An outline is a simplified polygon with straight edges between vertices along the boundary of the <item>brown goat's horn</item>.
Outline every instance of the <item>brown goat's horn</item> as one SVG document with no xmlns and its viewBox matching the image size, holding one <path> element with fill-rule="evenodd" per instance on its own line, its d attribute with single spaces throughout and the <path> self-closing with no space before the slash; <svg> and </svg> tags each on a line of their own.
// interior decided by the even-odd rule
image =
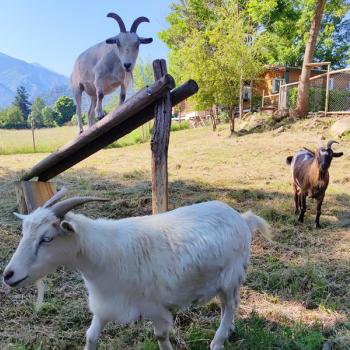
<svg viewBox="0 0 350 350">
<path fill-rule="evenodd" d="M 332 145 L 335 143 L 339 144 L 340 143 L 334 140 L 330 140 L 327 144 L 327 149 L 331 149 Z"/>
<path fill-rule="evenodd" d="M 64 186 L 63 188 L 51 197 L 43 206 L 43 208 L 47 208 L 50 207 L 57 202 L 67 193 L 67 190 Z"/>
<path fill-rule="evenodd" d="M 118 23 L 120 28 L 120 32 L 126 33 L 124 32 L 126 32 L 126 28 L 124 23 L 121 17 L 115 13 L 108 13 L 107 16 L 108 17 L 115 19 Z"/>
<path fill-rule="evenodd" d="M 138 17 L 133 23 L 130 30 L 131 33 L 136 33 L 138 27 L 140 23 L 145 22 L 150 22 L 148 18 L 146 17 Z"/>
<path fill-rule="evenodd" d="M 95 201 L 108 201 L 110 200 L 105 198 L 91 197 L 72 197 L 74 198 L 67 199 L 52 206 L 51 208 L 55 215 L 59 218 L 63 218 L 65 214 L 76 207 L 88 202 Z"/>
</svg>

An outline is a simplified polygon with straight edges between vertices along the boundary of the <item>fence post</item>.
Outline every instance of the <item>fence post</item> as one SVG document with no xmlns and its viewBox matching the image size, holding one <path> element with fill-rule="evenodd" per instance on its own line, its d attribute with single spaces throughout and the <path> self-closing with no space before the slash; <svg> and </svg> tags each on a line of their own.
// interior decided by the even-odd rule
<svg viewBox="0 0 350 350">
<path fill-rule="evenodd" d="M 325 107 L 325 116 L 326 118 L 329 108 L 329 91 L 330 75 L 330 64 L 329 62 L 327 69 L 327 73 L 326 86 L 326 90 Z"/>
<path fill-rule="evenodd" d="M 264 105 L 264 99 L 265 91 L 263 88 L 262 99 L 262 106 L 261 106 L 263 109 Z"/>
<path fill-rule="evenodd" d="M 171 120 L 171 110 L 172 106 L 171 101 L 170 92 L 168 92 L 156 103 L 155 110 L 155 119 L 153 133 L 151 141 L 152 161 L 152 213 L 155 214 L 167 211 L 168 209 L 168 149 Z M 166 61 L 163 59 L 153 61 L 153 66 L 154 74 L 156 81 L 167 73 Z"/>
<path fill-rule="evenodd" d="M 35 128 L 35 124 L 34 117 L 32 117 L 31 120 L 31 124 L 32 140 L 33 148 L 34 152 L 36 152 L 36 148 L 35 135 L 35 131 L 34 133 Z"/>
</svg>

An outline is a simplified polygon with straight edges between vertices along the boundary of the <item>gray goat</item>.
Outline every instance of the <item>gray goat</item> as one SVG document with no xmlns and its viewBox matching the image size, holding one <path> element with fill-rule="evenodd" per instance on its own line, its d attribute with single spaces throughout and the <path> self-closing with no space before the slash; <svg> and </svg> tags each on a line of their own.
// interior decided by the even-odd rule
<svg viewBox="0 0 350 350">
<path fill-rule="evenodd" d="M 110 13 L 106 16 L 116 20 L 120 28 L 120 33 L 115 36 L 97 44 L 84 51 L 76 60 L 71 77 L 71 84 L 73 95 L 76 101 L 79 132 L 83 132 L 82 114 L 81 107 L 83 90 L 89 96 L 91 101 L 88 113 L 88 123 L 90 128 L 94 124 L 95 110 L 98 119 L 103 118 L 102 100 L 104 96 L 111 93 L 120 86 L 121 90 L 120 95 L 120 103 L 124 102 L 128 85 L 132 77 L 132 73 L 138 54 L 140 44 L 147 44 L 152 42 L 153 38 L 142 38 L 138 36 L 136 32 L 140 23 L 150 21 L 145 17 L 138 17 L 133 23 L 129 32 L 126 31 L 125 25 L 120 16 L 114 13 Z"/>
</svg>

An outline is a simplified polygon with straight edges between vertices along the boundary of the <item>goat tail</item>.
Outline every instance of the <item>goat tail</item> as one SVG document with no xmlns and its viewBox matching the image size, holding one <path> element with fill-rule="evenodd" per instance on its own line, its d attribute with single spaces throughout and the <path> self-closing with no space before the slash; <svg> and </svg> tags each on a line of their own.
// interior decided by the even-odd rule
<svg viewBox="0 0 350 350">
<path fill-rule="evenodd" d="M 287 165 L 291 165 L 291 164 L 293 160 L 293 156 L 288 156 L 286 159 L 286 163 Z"/>
<path fill-rule="evenodd" d="M 270 225 L 262 218 L 254 214 L 250 211 L 247 212 L 242 214 L 242 216 L 248 225 L 252 235 L 252 238 L 258 230 L 267 240 L 271 242 L 273 237 L 272 237 Z"/>
</svg>

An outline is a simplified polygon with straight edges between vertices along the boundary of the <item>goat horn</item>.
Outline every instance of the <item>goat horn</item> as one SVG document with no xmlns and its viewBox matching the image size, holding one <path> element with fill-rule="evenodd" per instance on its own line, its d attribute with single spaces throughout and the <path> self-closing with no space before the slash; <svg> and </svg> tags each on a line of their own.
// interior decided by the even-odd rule
<svg viewBox="0 0 350 350">
<path fill-rule="evenodd" d="M 126 32 L 126 28 L 124 23 L 121 17 L 115 13 L 108 13 L 107 16 L 108 17 L 115 19 L 118 23 L 120 28 L 120 32 L 126 33 L 124 32 Z"/>
<path fill-rule="evenodd" d="M 327 144 L 327 149 L 331 149 L 332 145 L 335 143 L 339 144 L 340 143 L 334 140 L 330 140 Z"/>
<path fill-rule="evenodd" d="M 90 197 L 72 197 L 74 198 L 67 199 L 52 206 L 51 208 L 55 215 L 59 218 L 63 218 L 65 214 L 76 207 L 88 202 L 95 201 L 108 201 L 110 200 L 106 198 Z"/>
<path fill-rule="evenodd" d="M 50 207 L 57 202 L 67 193 L 67 190 L 64 186 L 63 188 L 52 196 L 43 206 L 43 208 L 47 208 Z"/>
<path fill-rule="evenodd" d="M 150 22 L 148 18 L 146 17 L 138 17 L 133 23 L 130 30 L 131 33 L 136 33 L 138 27 L 140 23 L 145 22 Z"/>
</svg>

